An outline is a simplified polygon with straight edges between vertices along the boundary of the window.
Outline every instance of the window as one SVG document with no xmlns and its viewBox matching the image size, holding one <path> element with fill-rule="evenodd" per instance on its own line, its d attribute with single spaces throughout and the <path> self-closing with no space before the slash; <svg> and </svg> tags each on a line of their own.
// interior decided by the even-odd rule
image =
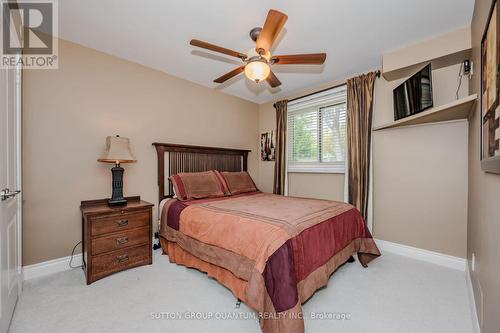
<svg viewBox="0 0 500 333">
<path fill-rule="evenodd" d="M 308 172 L 341 173 L 345 172 L 346 141 L 347 131 L 346 108 L 346 85 L 309 96 L 300 99 L 289 103 L 288 108 L 288 172 Z"/>
</svg>

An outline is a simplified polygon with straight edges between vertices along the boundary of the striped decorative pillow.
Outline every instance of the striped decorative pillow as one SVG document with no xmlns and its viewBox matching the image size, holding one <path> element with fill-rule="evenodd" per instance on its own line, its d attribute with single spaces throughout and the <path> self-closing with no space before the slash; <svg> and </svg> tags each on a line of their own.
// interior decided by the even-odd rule
<svg viewBox="0 0 500 333">
<path fill-rule="evenodd" d="M 241 172 L 220 172 L 221 176 L 225 181 L 225 183 L 231 195 L 240 194 L 238 193 L 254 192 L 258 190 L 250 175 L 245 171 Z"/>
<path fill-rule="evenodd" d="M 174 190 L 178 199 L 183 200 L 198 199 L 214 197 L 223 197 L 226 193 L 226 188 L 215 171 L 207 171 L 205 172 L 179 173 L 171 176 L 170 179 L 174 187 Z"/>
<path fill-rule="evenodd" d="M 226 195 L 231 195 L 231 194 L 228 188 L 226 181 L 220 172 L 216 170 L 214 170 L 214 172 L 216 175 L 222 186 L 223 191 L 225 194 Z"/>
</svg>

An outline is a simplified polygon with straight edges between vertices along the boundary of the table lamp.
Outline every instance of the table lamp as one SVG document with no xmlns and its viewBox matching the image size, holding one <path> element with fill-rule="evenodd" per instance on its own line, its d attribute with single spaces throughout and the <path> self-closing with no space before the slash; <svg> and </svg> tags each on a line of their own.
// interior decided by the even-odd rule
<svg viewBox="0 0 500 333">
<path fill-rule="evenodd" d="M 102 157 L 98 159 L 99 162 L 112 163 L 116 165 L 111 169 L 112 175 L 112 197 L 108 201 L 109 206 L 122 205 L 127 204 L 127 200 L 123 196 L 123 178 L 124 170 L 120 165 L 120 163 L 133 163 L 137 161 L 132 154 L 130 148 L 130 142 L 128 138 L 117 136 L 108 136 L 106 139 L 106 150 Z"/>
</svg>

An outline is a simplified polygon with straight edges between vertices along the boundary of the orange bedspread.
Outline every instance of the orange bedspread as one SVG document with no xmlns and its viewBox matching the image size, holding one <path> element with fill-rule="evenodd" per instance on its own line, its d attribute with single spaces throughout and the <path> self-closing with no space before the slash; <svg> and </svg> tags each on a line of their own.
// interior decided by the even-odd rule
<svg viewBox="0 0 500 333">
<path fill-rule="evenodd" d="M 301 313 L 301 304 L 319 288 L 326 284 L 331 273 L 356 251 L 363 266 L 380 254 L 359 212 L 349 204 L 331 201 L 286 197 L 256 192 L 252 194 L 216 199 L 185 201 L 170 200 L 163 208 L 160 232 L 164 251 L 169 254 L 171 261 L 197 268 L 206 272 L 231 289 L 235 295 L 261 314 L 263 332 L 303 332 L 304 328 Z"/>
</svg>

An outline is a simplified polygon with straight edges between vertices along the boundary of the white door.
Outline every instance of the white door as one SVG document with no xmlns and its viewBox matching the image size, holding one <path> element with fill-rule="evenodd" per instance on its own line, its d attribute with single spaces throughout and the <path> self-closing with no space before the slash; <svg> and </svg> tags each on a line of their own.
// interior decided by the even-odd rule
<svg viewBox="0 0 500 333">
<path fill-rule="evenodd" d="M 21 73 L 20 69 L 0 69 L 0 203 L 0 333 L 7 332 L 14 309 L 22 287 L 21 271 L 21 195 L 16 191 L 21 189 L 20 129 L 21 121 Z"/>
</svg>

